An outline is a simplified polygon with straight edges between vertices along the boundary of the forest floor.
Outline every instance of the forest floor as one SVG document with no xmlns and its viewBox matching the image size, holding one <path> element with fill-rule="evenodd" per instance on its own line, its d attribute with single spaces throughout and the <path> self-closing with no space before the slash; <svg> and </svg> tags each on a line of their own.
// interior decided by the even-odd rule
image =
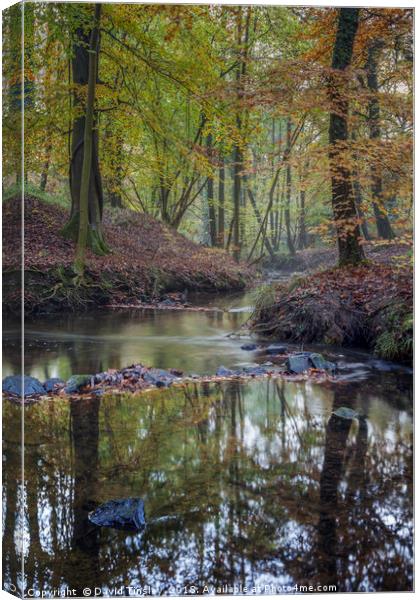
<svg viewBox="0 0 420 600">
<path fill-rule="evenodd" d="M 409 362 L 412 358 L 413 346 L 413 280 L 409 247 L 394 243 L 368 248 L 366 253 L 368 260 L 360 266 L 343 268 L 325 268 L 308 275 L 296 276 L 286 284 L 281 283 L 264 289 L 261 293 L 250 324 L 254 331 L 277 339 L 283 342 L 290 341 L 305 343 L 316 342 L 344 346 L 366 347 L 382 358 Z M 331 252 L 326 252 L 324 264 L 329 264 Z"/>
<path fill-rule="evenodd" d="M 75 286 L 73 282 L 72 265 L 74 257 L 74 243 L 63 238 L 60 232 L 68 217 L 67 211 L 60 206 L 44 202 L 29 195 L 25 200 L 25 234 L 24 238 L 25 292 L 25 308 L 26 312 L 65 310 L 79 310 L 90 306 L 155 304 L 165 300 L 169 304 L 176 304 L 169 293 L 187 290 L 217 291 L 243 289 L 251 279 L 252 271 L 243 264 L 238 264 L 223 250 L 204 247 L 193 242 L 148 215 L 122 210 L 112 216 L 104 216 L 104 237 L 111 250 L 111 255 L 97 256 L 88 250 L 85 284 Z M 21 221 L 20 200 L 16 198 L 4 202 L 3 209 L 3 303 L 5 308 L 18 311 L 20 307 L 20 233 Z"/>
</svg>

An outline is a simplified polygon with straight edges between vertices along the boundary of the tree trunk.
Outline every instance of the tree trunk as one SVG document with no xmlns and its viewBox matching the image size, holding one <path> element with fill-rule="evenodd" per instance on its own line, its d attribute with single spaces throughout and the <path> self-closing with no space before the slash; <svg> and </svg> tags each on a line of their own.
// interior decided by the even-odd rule
<svg viewBox="0 0 420 600">
<path fill-rule="evenodd" d="M 74 96 L 74 105 L 77 113 L 73 122 L 71 146 L 71 155 L 69 175 L 70 179 L 70 189 L 72 202 L 70 219 L 62 230 L 64 237 L 77 241 L 78 237 L 81 206 L 80 200 L 82 184 L 82 174 L 84 162 L 85 146 L 86 114 L 80 110 L 86 101 L 80 97 L 80 89 L 76 89 Z M 92 120 L 92 136 L 89 164 L 90 162 L 88 196 L 88 217 L 87 244 L 96 254 L 107 254 L 109 250 L 103 238 L 102 230 L 103 193 L 98 154 L 98 134 L 95 124 L 95 117 L 93 113 Z M 90 33 L 81 28 L 77 28 L 72 63 L 73 83 L 80 88 L 88 85 L 90 74 L 90 57 L 89 47 L 94 33 L 95 49 L 95 78 L 92 83 L 95 89 L 97 75 L 99 48 L 99 31 L 95 25 Z M 95 4 L 95 20 L 100 11 Z"/>
<path fill-rule="evenodd" d="M 366 241 L 368 241 L 371 239 L 368 227 L 364 213 L 362 207 L 362 200 L 363 202 L 361 186 L 356 171 L 353 174 L 353 186 L 355 203 L 360 223 L 361 230 Z"/>
<path fill-rule="evenodd" d="M 371 43 L 368 50 L 368 56 L 366 65 L 367 83 L 370 94 L 368 105 L 368 119 L 370 139 L 375 141 L 379 141 L 381 137 L 380 120 L 380 109 L 378 97 L 378 82 L 377 73 L 379 53 L 382 47 L 382 43 L 379 39 Z M 371 165 L 373 206 L 377 229 L 378 237 L 389 240 L 393 239 L 395 235 L 392 229 L 384 204 L 382 178 L 377 162 L 373 160 Z"/>
<path fill-rule="evenodd" d="M 219 204 L 218 209 L 218 246 L 224 248 L 225 238 L 225 216 L 224 212 L 225 194 L 225 176 L 224 159 L 222 156 L 221 160 L 221 164 L 219 168 L 219 176 L 218 199 Z"/>
<path fill-rule="evenodd" d="M 212 176 L 209 176 L 207 180 L 207 196 L 208 210 L 209 224 L 210 242 L 212 247 L 217 246 L 217 230 L 216 213 L 214 203 L 214 184 Z M 207 138 L 207 149 L 209 156 L 211 156 L 212 144 L 212 135 L 208 133 Z"/>
<path fill-rule="evenodd" d="M 306 192 L 303 188 L 300 192 L 299 220 L 298 221 L 298 240 L 297 245 L 299 250 L 305 249 L 307 245 L 307 240 L 305 218 L 305 204 Z"/>
<path fill-rule="evenodd" d="M 259 226 L 259 230 L 258 237 L 262 234 L 262 243 L 266 248 L 270 256 L 273 257 L 274 255 L 274 251 L 269 239 L 266 234 L 265 230 L 266 220 L 261 215 L 252 192 L 248 187 L 248 195 L 256 217 Z M 251 254 L 248 258 L 248 261 L 252 256 Z M 268 213 L 271 214 L 271 209 Z"/>
<path fill-rule="evenodd" d="M 95 4 L 94 23 L 90 37 L 89 52 L 88 83 L 83 144 L 84 150 L 80 185 L 79 208 L 79 227 L 74 266 L 75 272 L 81 275 L 84 271 L 85 263 L 86 248 L 88 239 L 89 217 L 89 205 L 90 191 L 92 190 L 91 181 L 93 175 L 91 172 L 93 157 L 93 151 L 94 143 L 93 139 L 94 107 L 96 86 L 98 45 L 101 4 Z M 96 212 L 95 219 L 100 218 Z"/>
<path fill-rule="evenodd" d="M 49 170 L 50 160 L 52 148 L 52 144 L 50 143 L 49 143 L 46 150 L 46 156 L 41 175 L 40 182 L 40 190 L 45 191 L 47 183 Z"/>
<path fill-rule="evenodd" d="M 234 150 L 234 163 L 233 186 L 233 201 L 234 205 L 233 228 L 233 255 L 235 260 L 239 261 L 240 255 L 240 204 L 241 182 L 240 173 L 242 162 L 242 154 L 240 149 L 237 145 Z"/>
<path fill-rule="evenodd" d="M 340 8 L 337 31 L 332 60 L 332 71 L 329 83 L 329 93 L 331 104 L 329 131 L 329 158 L 331 174 L 333 214 L 337 232 L 339 256 L 339 266 L 358 264 L 365 258 L 363 248 L 360 243 L 360 234 L 349 169 L 346 163 L 345 146 L 348 139 L 348 102 L 345 91 L 341 88 L 345 86 L 346 70 L 351 64 L 354 43 L 359 21 L 359 8 Z"/>
<path fill-rule="evenodd" d="M 290 154 L 291 136 L 291 125 L 292 127 L 290 116 L 287 121 L 287 147 L 286 151 L 288 156 L 288 160 L 286 168 L 286 194 L 285 217 L 285 221 L 287 244 L 290 255 L 294 256 L 296 252 L 291 231 L 290 207 L 291 201 L 291 186 L 292 182 L 291 175 Z"/>
<path fill-rule="evenodd" d="M 243 109 L 241 105 L 244 93 L 244 78 L 246 73 L 248 46 L 249 27 L 251 11 L 251 7 L 247 7 L 245 25 L 243 28 L 242 15 L 243 7 L 237 7 L 237 43 L 238 63 L 236 71 L 236 98 L 237 102 L 236 111 L 236 126 L 239 137 L 242 131 L 242 113 Z M 238 141 L 234 147 L 234 176 L 233 195 L 234 209 L 233 242 L 233 255 L 235 260 L 239 261 L 241 252 L 241 240 L 240 236 L 241 226 L 240 212 L 241 196 L 241 173 L 243 169 L 243 149 Z"/>
<path fill-rule="evenodd" d="M 111 206 L 115 208 L 122 208 L 122 197 L 121 192 L 123 177 L 123 166 L 122 162 L 123 158 L 122 154 L 123 150 L 123 140 L 121 135 L 118 135 L 117 140 L 116 162 L 114 174 L 111 178 L 109 188 L 109 198 Z"/>
</svg>

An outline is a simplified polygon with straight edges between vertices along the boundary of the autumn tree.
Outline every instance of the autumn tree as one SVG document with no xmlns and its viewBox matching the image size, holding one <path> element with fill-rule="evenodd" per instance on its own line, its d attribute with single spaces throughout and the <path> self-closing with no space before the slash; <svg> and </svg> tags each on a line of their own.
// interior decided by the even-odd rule
<svg viewBox="0 0 420 600">
<path fill-rule="evenodd" d="M 337 30 L 332 59 L 332 68 L 329 83 L 329 90 L 331 106 L 329 129 L 329 155 L 331 175 L 332 199 L 332 204 L 335 224 L 337 231 L 339 255 L 339 265 L 345 265 L 350 264 L 355 265 L 364 259 L 364 252 L 360 240 L 360 231 L 352 187 L 350 170 L 347 163 L 346 148 L 348 140 L 348 116 L 349 108 L 346 90 L 348 83 L 348 72 L 352 59 L 354 43 L 358 27 L 360 9 L 354 8 L 340 8 L 339 12 Z"/>
<path fill-rule="evenodd" d="M 80 182 L 78 208 L 79 220 L 78 234 L 74 266 L 77 274 L 82 275 L 84 271 L 86 248 L 88 240 L 89 225 L 92 231 L 91 240 L 95 239 L 98 244 L 101 240 L 97 228 L 100 216 L 98 199 L 95 195 L 95 216 L 94 227 L 89 220 L 90 199 L 93 191 L 98 183 L 97 181 L 92 182 L 92 177 L 96 177 L 92 171 L 92 163 L 96 157 L 94 149 L 94 108 L 99 46 L 99 32 L 101 9 L 101 4 L 97 3 L 94 9 L 94 23 L 90 34 L 88 64 L 88 83 L 83 138 L 83 158 Z"/>
<path fill-rule="evenodd" d="M 78 246 L 76 264 L 81 263 L 83 247 L 86 243 L 96 254 L 106 254 L 109 250 L 104 240 L 102 231 L 103 197 L 103 191 L 99 160 L 97 119 L 94 114 L 94 104 L 99 62 L 99 51 L 100 37 L 99 32 L 100 4 L 95 4 L 93 25 L 92 18 L 88 12 L 83 11 L 82 21 L 77 24 L 73 47 L 72 70 L 74 90 L 73 98 L 75 115 L 72 125 L 72 131 L 71 152 L 69 170 L 71 201 L 70 219 L 63 229 L 63 234 L 70 239 L 78 240 Z M 85 186 L 87 186 L 87 194 L 88 202 L 87 207 L 88 223 L 86 232 L 83 220 L 86 209 L 84 204 Z M 89 175 L 83 172 L 89 166 Z M 87 122 L 88 116 L 93 122 Z M 89 156 L 85 156 L 87 147 Z"/>
</svg>

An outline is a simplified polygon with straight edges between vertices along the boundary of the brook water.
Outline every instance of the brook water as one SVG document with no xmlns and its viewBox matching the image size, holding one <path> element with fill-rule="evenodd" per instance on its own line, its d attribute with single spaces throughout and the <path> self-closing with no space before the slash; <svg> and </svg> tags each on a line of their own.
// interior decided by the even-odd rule
<svg viewBox="0 0 420 600">
<path fill-rule="evenodd" d="M 202 385 L 154 391 L 141 397 L 105 397 L 92 399 L 47 401 L 25 407 L 25 494 L 19 488 L 20 446 L 20 407 L 5 401 L 3 408 L 3 512 L 3 574 L 6 588 L 44 591 L 48 598 L 56 589 L 68 595 L 82 595 L 85 587 L 99 594 L 175 594 L 256 592 L 260 593 L 295 592 L 294 586 L 336 586 L 337 591 L 412 590 L 412 417 L 411 376 L 404 368 L 375 361 L 366 354 L 336 349 L 325 355 L 341 364 L 338 382 L 320 385 L 307 382 L 257 381 Z M 210 302 L 233 312 L 121 311 L 79 316 L 63 315 L 40 318 L 26 324 L 25 371 L 41 379 L 126 366 L 136 361 L 163 368 L 175 367 L 190 373 L 212 373 L 222 364 L 231 367 L 261 360 L 259 355 L 239 349 L 246 339 L 226 336 L 247 318 L 240 308 L 249 305 L 252 299 L 231 297 Z M 104 501 L 131 496 L 144 498 L 148 526 L 142 534 L 95 527 L 88 522 L 88 512 Z M 4 375 L 20 371 L 18 327 L 10 321 L 5 330 Z M 331 414 L 339 406 L 353 407 L 362 417 L 351 422 Z M 25 582 L 17 581 L 23 556 L 25 565 Z"/>
</svg>

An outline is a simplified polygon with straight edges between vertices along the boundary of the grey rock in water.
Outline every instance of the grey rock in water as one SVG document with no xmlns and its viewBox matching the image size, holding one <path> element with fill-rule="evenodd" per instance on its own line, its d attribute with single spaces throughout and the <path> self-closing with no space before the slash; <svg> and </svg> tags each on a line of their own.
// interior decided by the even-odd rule
<svg viewBox="0 0 420 600">
<path fill-rule="evenodd" d="M 8 376 L 3 379 L 2 386 L 3 392 L 4 392 L 18 396 L 22 396 L 40 395 L 45 394 L 45 389 L 39 380 L 33 377 L 27 376 L 16 375 L 12 376 Z"/>
<path fill-rule="evenodd" d="M 270 344 L 266 349 L 266 353 L 270 355 L 282 354 L 286 353 L 288 349 L 287 346 L 279 344 Z"/>
<path fill-rule="evenodd" d="M 128 498 L 124 499 L 112 500 L 101 505 L 95 510 L 89 513 L 88 517 L 91 522 L 98 526 L 105 527 L 109 527 L 123 530 L 140 531 L 146 527 L 146 523 L 144 507 L 144 503 L 142 499 L 138 498 Z"/>
<path fill-rule="evenodd" d="M 307 370 L 312 366 L 309 362 L 309 357 L 307 353 L 300 353 L 291 355 L 287 358 L 286 363 L 286 370 L 291 373 L 300 374 Z"/>
<path fill-rule="evenodd" d="M 83 374 L 79 375 L 74 375 L 66 382 L 66 386 L 64 389 L 65 392 L 69 394 L 78 392 L 82 390 L 82 388 L 90 384 L 94 380 L 94 376 L 89 374 Z"/>
<path fill-rule="evenodd" d="M 142 377 L 145 382 L 153 384 L 157 387 L 169 387 L 177 377 L 173 374 L 168 371 L 161 369 L 151 369 L 144 372 Z"/>
<path fill-rule="evenodd" d="M 323 370 L 334 371 L 336 370 L 336 364 L 332 362 L 325 360 L 323 356 L 320 354 L 316 353 L 312 353 L 309 358 L 310 362 L 311 362 L 313 367 L 317 369 Z"/>
<path fill-rule="evenodd" d="M 52 392 L 61 387 L 65 385 L 65 383 L 62 379 L 58 378 L 48 378 L 43 384 L 44 389 L 45 388 L 46 392 Z"/>
<path fill-rule="evenodd" d="M 356 419 L 360 416 L 359 415 L 356 411 L 351 408 L 343 406 L 336 408 L 332 413 L 332 414 L 343 419 L 351 420 Z"/>
<path fill-rule="evenodd" d="M 228 377 L 236 374 L 230 369 L 225 368 L 227 367 L 221 366 L 217 369 L 216 374 L 218 376 L 222 376 Z"/>
<path fill-rule="evenodd" d="M 326 361 L 322 355 L 317 353 L 301 352 L 289 356 L 286 362 L 286 368 L 288 372 L 299 374 L 311 368 L 322 370 L 330 371 L 334 372 L 336 369 L 336 364 L 329 361 Z"/>
<path fill-rule="evenodd" d="M 241 346 L 241 349 L 247 351 L 252 351 L 257 349 L 257 345 L 253 343 L 249 343 Z"/>
<path fill-rule="evenodd" d="M 259 376 L 267 374 L 267 373 L 272 371 L 273 370 L 264 366 L 258 365 L 256 366 L 244 367 L 242 370 L 243 373 L 250 376 Z"/>
</svg>

